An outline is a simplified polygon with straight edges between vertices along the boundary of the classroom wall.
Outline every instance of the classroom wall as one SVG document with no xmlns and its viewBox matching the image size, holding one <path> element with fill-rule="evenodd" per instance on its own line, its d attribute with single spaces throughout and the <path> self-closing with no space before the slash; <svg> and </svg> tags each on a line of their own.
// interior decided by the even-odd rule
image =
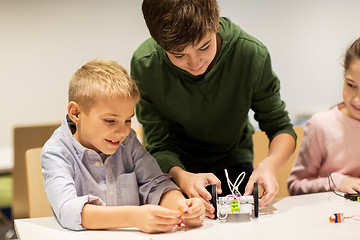
<svg viewBox="0 0 360 240">
<path fill-rule="evenodd" d="M 96 58 L 105 58 L 114 59 L 129 70 L 129 64 L 132 53 L 140 43 L 149 36 L 141 12 L 141 0 L 113 0 L 93 1 L 79 0 L 75 1 L 65 0 L 61 1 L 49 0 L 0 0 L 0 72 L 1 90 L 0 99 L 1 105 L 0 146 L 12 146 L 12 128 L 17 125 L 60 122 L 66 113 L 68 81 L 74 72 L 85 63 Z M 304 0 L 300 1 L 282 0 L 218 0 L 221 15 L 229 17 L 246 31 L 259 39 L 268 47 L 272 57 L 274 70 L 280 78 L 282 87 L 281 94 L 287 104 L 287 108 L 294 119 L 303 112 L 308 113 L 328 108 L 341 100 L 342 77 L 343 73 L 341 62 L 344 52 L 350 43 L 360 36 L 359 26 L 360 18 L 360 1 L 354 0 Z"/>
</svg>

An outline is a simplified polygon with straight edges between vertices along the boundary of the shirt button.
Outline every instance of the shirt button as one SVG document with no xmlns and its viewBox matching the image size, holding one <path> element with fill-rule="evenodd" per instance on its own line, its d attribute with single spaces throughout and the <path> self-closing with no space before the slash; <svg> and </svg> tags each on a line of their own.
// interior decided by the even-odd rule
<svg viewBox="0 0 360 240">
<path fill-rule="evenodd" d="M 100 162 L 98 161 L 94 164 L 97 166 L 101 165 L 100 164 Z"/>
<path fill-rule="evenodd" d="M 109 193 L 111 196 L 113 194 L 113 190 L 110 190 Z"/>
</svg>

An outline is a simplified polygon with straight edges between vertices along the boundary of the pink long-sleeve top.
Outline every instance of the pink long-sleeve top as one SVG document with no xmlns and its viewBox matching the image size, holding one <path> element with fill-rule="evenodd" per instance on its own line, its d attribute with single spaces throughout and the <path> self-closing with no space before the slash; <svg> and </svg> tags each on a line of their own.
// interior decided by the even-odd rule
<svg viewBox="0 0 360 240">
<path fill-rule="evenodd" d="M 347 176 L 360 177 L 360 121 L 356 120 L 345 115 L 339 110 L 344 106 L 341 104 L 329 110 L 314 114 L 307 122 L 304 128 L 304 135 L 298 156 L 295 162 L 288 180 L 289 191 L 291 195 L 319 192 L 330 191 L 328 180 L 328 175 L 330 172 L 336 186 L 339 187 L 342 182 Z M 330 186 L 334 187 L 332 182 Z"/>
</svg>

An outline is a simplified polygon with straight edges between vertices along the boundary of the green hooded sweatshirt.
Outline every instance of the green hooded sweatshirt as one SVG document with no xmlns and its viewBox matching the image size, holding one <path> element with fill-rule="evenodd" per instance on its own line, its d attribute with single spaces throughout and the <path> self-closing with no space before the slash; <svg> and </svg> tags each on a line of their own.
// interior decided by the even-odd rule
<svg viewBox="0 0 360 240">
<path fill-rule="evenodd" d="M 265 131 L 270 140 L 280 133 L 288 133 L 296 139 L 296 135 L 292 128 L 284 103 L 280 97 L 280 82 L 272 69 L 270 56 L 266 47 L 259 41 L 245 32 L 227 18 L 221 18 L 219 29 L 221 44 L 218 57 L 212 68 L 206 75 L 194 76 L 172 64 L 163 49 L 151 38 L 145 41 L 134 53 L 131 62 L 131 76 L 137 82 L 141 95 L 141 99 L 136 107 L 136 115 L 139 121 L 143 125 L 146 148 L 156 159 L 164 172 L 175 166 L 179 166 L 190 172 L 217 172 L 239 163 L 252 162 L 253 156 L 253 149 L 252 136 L 254 130 L 248 119 L 249 108 L 255 112 L 254 118 L 259 122 L 260 129 Z"/>
</svg>

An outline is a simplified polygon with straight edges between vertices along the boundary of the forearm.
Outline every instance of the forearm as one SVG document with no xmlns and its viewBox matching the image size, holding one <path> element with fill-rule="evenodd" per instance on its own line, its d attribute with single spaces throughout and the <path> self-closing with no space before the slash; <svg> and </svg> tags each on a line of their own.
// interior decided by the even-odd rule
<svg viewBox="0 0 360 240">
<path fill-rule="evenodd" d="M 301 172 L 299 170 L 292 173 L 291 174 L 288 181 L 288 185 L 290 194 L 293 195 L 312 193 L 319 192 L 330 191 L 331 189 L 338 190 L 344 180 L 348 176 L 341 173 L 337 172 L 332 173 L 331 176 L 332 180 L 327 176 L 317 177 L 319 176 L 311 173 L 308 173 L 307 168 L 304 167 Z"/>
<path fill-rule="evenodd" d="M 136 213 L 140 210 L 140 206 L 102 206 L 90 204 L 85 204 L 82 210 L 81 217 L 83 227 L 90 229 L 108 229 L 115 228 L 132 227 L 136 226 L 136 218 L 137 214 Z"/>
<path fill-rule="evenodd" d="M 180 167 L 179 166 L 175 166 L 171 168 L 170 169 L 168 173 L 172 176 L 174 182 L 182 189 L 183 189 L 182 182 L 182 180 L 187 178 L 188 177 L 189 177 L 190 172 L 188 172 Z"/>
<path fill-rule="evenodd" d="M 295 148 L 295 140 L 291 135 L 287 134 L 279 134 L 272 140 L 270 144 L 268 157 L 263 160 L 260 164 L 265 165 L 272 166 L 275 172 L 281 168 L 286 162 L 289 158 L 293 152 Z"/>
<path fill-rule="evenodd" d="M 289 184 L 289 191 L 291 195 L 307 194 L 312 193 L 328 191 L 330 190 L 328 178 L 326 177 L 322 177 L 320 178 L 312 178 L 298 179 L 292 180 Z M 332 182 L 330 186 L 333 186 Z M 336 190 L 334 187 L 332 189 Z"/>
<path fill-rule="evenodd" d="M 186 199 L 185 198 L 181 192 L 177 190 L 171 190 L 162 195 L 159 205 L 170 209 L 177 210 L 178 208 L 177 204 L 178 200 L 182 199 Z"/>
</svg>

